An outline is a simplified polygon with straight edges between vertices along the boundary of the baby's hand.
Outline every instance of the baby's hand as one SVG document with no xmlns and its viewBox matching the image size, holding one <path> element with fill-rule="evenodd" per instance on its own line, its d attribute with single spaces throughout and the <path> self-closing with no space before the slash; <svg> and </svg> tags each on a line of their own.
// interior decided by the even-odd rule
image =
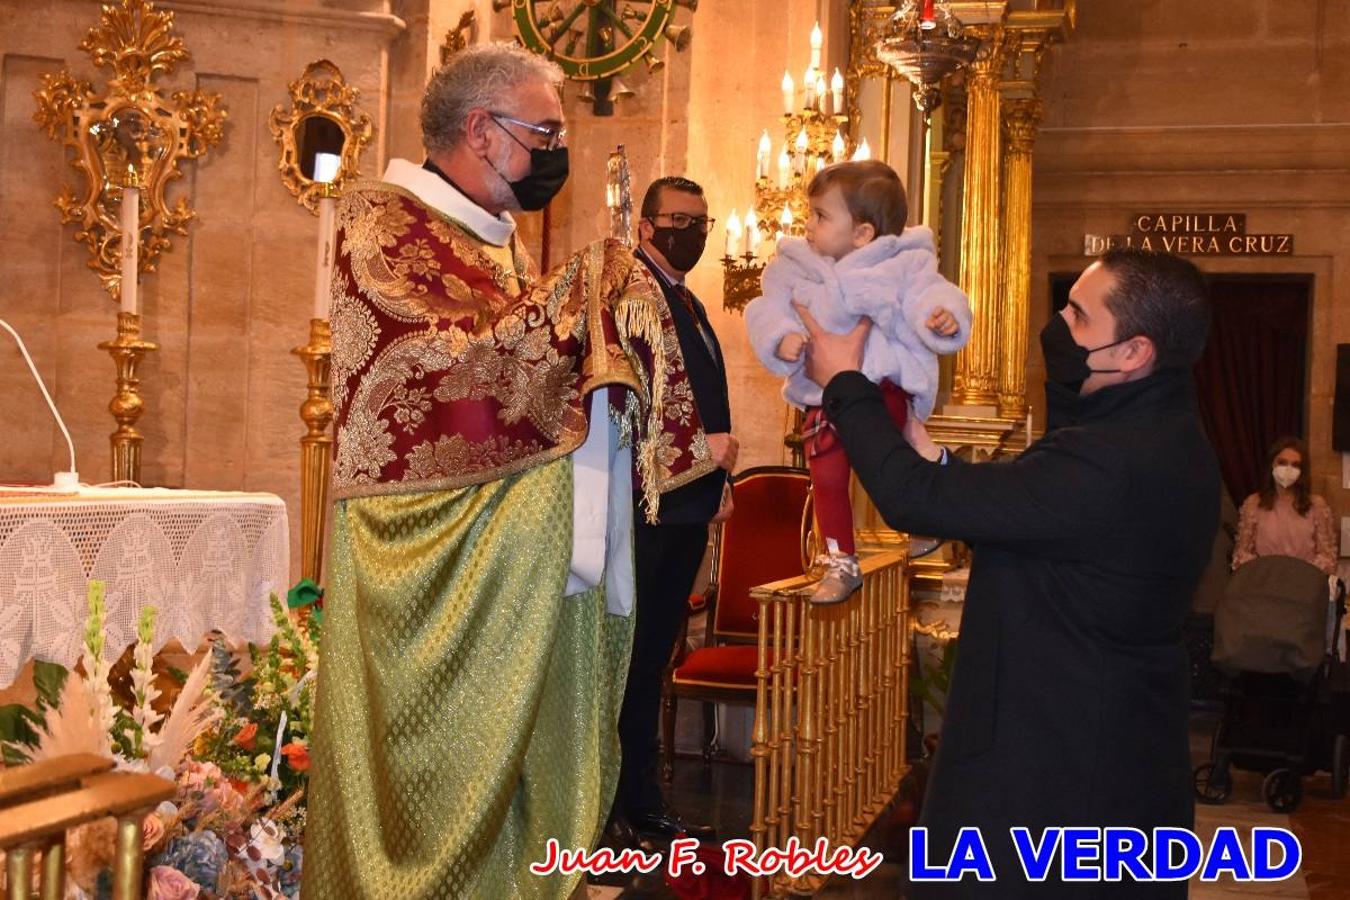
<svg viewBox="0 0 1350 900">
<path fill-rule="evenodd" d="M 798 333 L 789 333 L 782 338 L 776 350 L 776 355 L 782 360 L 788 362 L 796 362 L 800 360 L 806 341 L 806 337 Z"/>
<path fill-rule="evenodd" d="M 946 309 L 938 308 L 929 317 L 926 322 L 926 327 L 931 331 L 943 337 L 950 337 L 956 334 L 959 329 L 959 325 L 954 315 Z"/>
</svg>

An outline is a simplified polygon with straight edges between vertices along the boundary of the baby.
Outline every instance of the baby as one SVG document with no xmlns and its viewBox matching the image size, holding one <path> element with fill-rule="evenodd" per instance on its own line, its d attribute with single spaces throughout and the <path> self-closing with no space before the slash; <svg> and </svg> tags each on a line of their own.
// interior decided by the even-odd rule
<svg viewBox="0 0 1350 900">
<path fill-rule="evenodd" d="M 922 421 L 932 412 L 938 387 L 938 354 L 951 354 L 964 346 L 970 337 L 971 313 L 966 295 L 938 273 L 933 236 L 927 227 L 904 228 L 909 213 L 904 188 L 895 171 L 880 161 L 842 162 L 819 171 L 808 187 L 810 210 L 805 239 L 783 238 L 762 276 L 762 295 L 746 308 L 747 331 L 757 356 L 770 371 L 787 377 L 782 394 L 792 404 L 807 411 L 803 431 L 817 517 L 829 553 L 820 560 L 826 571 L 810 599 L 825 604 L 842 602 L 862 584 L 855 548 L 849 489 L 850 466 L 843 449 L 820 408 L 822 390 L 807 377 L 801 366 L 806 332 L 791 303 L 804 305 L 824 330 L 847 333 L 865 316 L 873 323 L 865 345 L 862 373 L 879 386 L 896 427 L 902 428 L 910 412 Z"/>
</svg>

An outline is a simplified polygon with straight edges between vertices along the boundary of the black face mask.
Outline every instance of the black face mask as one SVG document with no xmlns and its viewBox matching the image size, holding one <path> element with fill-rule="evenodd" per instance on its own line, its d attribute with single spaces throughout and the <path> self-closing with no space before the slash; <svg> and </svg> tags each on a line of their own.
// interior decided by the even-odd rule
<svg viewBox="0 0 1350 900">
<path fill-rule="evenodd" d="M 1090 354 L 1119 345 L 1132 338 L 1128 338 L 1090 349 L 1074 342 L 1068 323 L 1062 314 L 1053 314 L 1050 322 L 1041 330 L 1040 339 L 1046 366 L 1047 380 L 1067 388 L 1076 394 L 1090 375 L 1118 373 L 1121 369 L 1093 369 L 1086 363 Z"/>
<path fill-rule="evenodd" d="M 531 212 L 541 210 L 558 194 L 569 177 L 570 163 L 568 148 L 564 146 L 549 150 L 528 147 L 506 128 L 492 119 L 498 126 L 521 147 L 529 152 L 531 159 L 531 169 L 528 175 L 516 181 L 509 181 L 488 159 L 488 164 L 509 186 L 522 210 Z"/>
<path fill-rule="evenodd" d="M 707 235 L 699 225 L 692 224 L 682 230 L 671 227 L 654 227 L 651 243 L 665 258 L 674 269 L 682 273 L 689 273 L 699 261 L 706 247 Z"/>
</svg>

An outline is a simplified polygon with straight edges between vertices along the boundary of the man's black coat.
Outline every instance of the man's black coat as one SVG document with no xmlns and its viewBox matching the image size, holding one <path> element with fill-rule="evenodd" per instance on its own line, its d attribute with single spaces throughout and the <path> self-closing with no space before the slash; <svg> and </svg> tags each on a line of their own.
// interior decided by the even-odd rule
<svg viewBox="0 0 1350 900">
<path fill-rule="evenodd" d="M 1027 885 L 1012 852 L 1009 827 L 1027 826 L 1036 840 L 1045 826 L 1191 826 L 1193 817 L 1187 723 L 1189 676 L 1181 629 L 1215 534 L 1220 483 L 1216 461 L 1199 420 L 1191 379 L 1183 370 L 1166 370 L 1080 398 L 1053 384 L 1047 388 L 1051 416 L 1046 436 L 1010 463 L 938 466 L 919 457 L 893 429 L 878 390 L 859 373 L 842 373 L 830 383 L 823 400 L 856 472 L 884 518 L 897 530 L 966 540 L 975 550 L 946 712 L 920 823 L 929 828 L 930 862 L 946 862 L 958 828 L 978 826 L 995 861 L 997 884 L 916 885 L 910 896 L 1185 896 L 1185 885 Z"/>
</svg>

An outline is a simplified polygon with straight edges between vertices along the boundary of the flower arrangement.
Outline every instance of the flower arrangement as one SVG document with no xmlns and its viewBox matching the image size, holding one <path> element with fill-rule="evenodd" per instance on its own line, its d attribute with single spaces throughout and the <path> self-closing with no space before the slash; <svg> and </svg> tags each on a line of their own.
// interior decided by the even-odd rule
<svg viewBox="0 0 1350 900">
<path fill-rule="evenodd" d="M 165 714 L 153 666 L 156 611 L 147 607 L 140 618 L 130 677 L 130 697 L 119 704 L 109 683 L 104 630 L 104 584 L 91 581 L 81 673 L 40 661 L 35 667 L 36 707 L 0 707 L 0 746 L 9 765 L 78 752 L 96 752 L 112 757 L 119 769 L 153 772 L 176 782 L 178 795 L 146 816 L 142 830 L 147 898 L 166 900 L 221 897 L 295 898 L 299 895 L 305 810 L 304 799 L 310 765 L 308 751 L 317 660 L 316 642 L 321 591 L 307 580 L 290 591 L 288 607 L 316 606 L 295 620 L 275 595 L 270 598 L 276 632 L 267 647 L 248 646 L 246 657 L 233 654 L 218 633 L 210 639 L 208 652 L 190 673 L 174 673 L 181 686 L 171 708 Z M 75 828 L 67 838 L 68 897 L 109 896 L 115 835 L 111 819 Z"/>
</svg>

